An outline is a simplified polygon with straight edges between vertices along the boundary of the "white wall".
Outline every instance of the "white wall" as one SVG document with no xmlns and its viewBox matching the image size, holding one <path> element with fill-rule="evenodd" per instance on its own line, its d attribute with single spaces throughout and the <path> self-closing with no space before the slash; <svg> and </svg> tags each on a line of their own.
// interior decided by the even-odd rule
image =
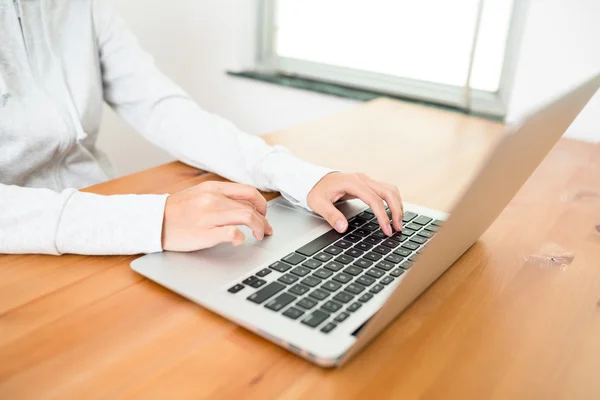
<svg viewBox="0 0 600 400">
<path fill-rule="evenodd" d="M 253 134 L 261 134 L 340 111 L 359 103 L 354 101 L 227 76 L 224 70 L 250 66 L 252 58 L 254 29 L 253 24 L 255 0 L 178 0 L 172 3 L 161 0 L 109 0 L 115 4 L 144 47 L 154 55 L 160 68 L 182 86 L 205 108 L 232 120 L 242 129 Z M 530 10 L 523 41 L 509 115 L 511 120 L 600 69 L 600 25 L 593 20 L 600 15 L 600 0 L 530 0 Z M 111 112 L 107 112 L 98 146 L 109 154 L 119 174 L 125 174 L 160 164 L 172 158 L 152 146 L 126 126 Z M 600 98 L 598 94 L 568 132 L 569 136 L 600 142 Z"/>
</svg>

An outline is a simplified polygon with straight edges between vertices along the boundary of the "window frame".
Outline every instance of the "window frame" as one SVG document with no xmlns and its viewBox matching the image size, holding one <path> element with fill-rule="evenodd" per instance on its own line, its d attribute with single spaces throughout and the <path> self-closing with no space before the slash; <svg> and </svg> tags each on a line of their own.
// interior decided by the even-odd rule
<svg viewBox="0 0 600 400">
<path fill-rule="evenodd" d="M 261 73 L 276 74 L 308 79 L 388 94 L 392 96 L 448 106 L 462 110 L 466 112 L 498 118 L 505 118 L 508 110 L 508 105 L 513 86 L 518 56 L 525 23 L 528 0 L 514 0 L 509 26 L 503 63 L 501 71 L 499 89 L 494 93 L 471 88 L 470 93 L 466 93 L 464 88 L 445 84 L 406 78 L 374 72 L 324 64 L 292 58 L 277 56 L 274 46 L 275 34 L 276 0 L 258 0 L 257 43 L 255 57 L 255 69 Z"/>
</svg>

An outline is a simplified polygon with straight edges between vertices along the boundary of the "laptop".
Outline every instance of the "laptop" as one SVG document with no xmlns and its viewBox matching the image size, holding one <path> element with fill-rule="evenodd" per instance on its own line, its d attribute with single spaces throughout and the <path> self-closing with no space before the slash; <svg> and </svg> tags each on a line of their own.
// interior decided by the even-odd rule
<svg viewBox="0 0 600 400">
<path fill-rule="evenodd" d="M 278 198 L 268 203 L 268 218 L 276 234 L 257 242 L 245 227 L 246 243 L 236 248 L 226 244 L 191 253 L 163 252 L 144 256 L 131 262 L 132 269 L 151 280 L 228 319 L 310 361 L 324 367 L 340 366 L 349 360 L 370 342 L 412 302 L 478 240 L 518 191 L 598 89 L 600 81 L 599 74 L 533 114 L 517 126 L 509 129 L 449 214 L 412 204 L 404 204 L 403 230 L 388 238 L 382 233 L 370 209 L 358 199 L 336 205 L 350 221 L 348 231 L 341 234 L 334 230 L 320 217 Z"/>
</svg>

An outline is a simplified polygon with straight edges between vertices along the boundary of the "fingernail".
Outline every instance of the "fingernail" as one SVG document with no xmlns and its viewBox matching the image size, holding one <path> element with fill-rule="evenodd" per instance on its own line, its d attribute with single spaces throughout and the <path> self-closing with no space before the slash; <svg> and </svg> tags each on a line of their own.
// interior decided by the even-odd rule
<svg viewBox="0 0 600 400">
<path fill-rule="evenodd" d="M 272 235 L 273 231 L 273 227 L 269 224 L 267 228 L 267 233 L 268 235 Z"/>
<path fill-rule="evenodd" d="M 384 232 L 387 236 L 391 236 L 393 233 L 392 234 L 392 229 L 390 225 L 388 223 L 384 228 Z"/>
<path fill-rule="evenodd" d="M 346 223 L 345 221 L 340 219 L 336 222 L 334 227 L 336 230 L 337 231 L 341 233 L 345 231 L 346 229 Z"/>
</svg>

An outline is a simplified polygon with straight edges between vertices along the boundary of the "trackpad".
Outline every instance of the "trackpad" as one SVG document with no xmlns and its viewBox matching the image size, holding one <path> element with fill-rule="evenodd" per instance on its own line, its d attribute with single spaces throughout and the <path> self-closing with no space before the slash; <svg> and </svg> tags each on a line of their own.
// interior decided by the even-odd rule
<svg viewBox="0 0 600 400">
<path fill-rule="evenodd" d="M 289 245 L 290 241 L 296 240 L 316 228 L 327 223 L 322 219 L 304 212 L 295 210 L 279 204 L 273 204 L 268 208 L 267 217 L 275 233 L 271 236 L 266 236 L 262 241 L 256 240 L 252 234 L 251 230 L 246 227 L 239 227 L 246 237 L 245 244 L 259 247 L 268 250 L 279 250 Z"/>
</svg>

